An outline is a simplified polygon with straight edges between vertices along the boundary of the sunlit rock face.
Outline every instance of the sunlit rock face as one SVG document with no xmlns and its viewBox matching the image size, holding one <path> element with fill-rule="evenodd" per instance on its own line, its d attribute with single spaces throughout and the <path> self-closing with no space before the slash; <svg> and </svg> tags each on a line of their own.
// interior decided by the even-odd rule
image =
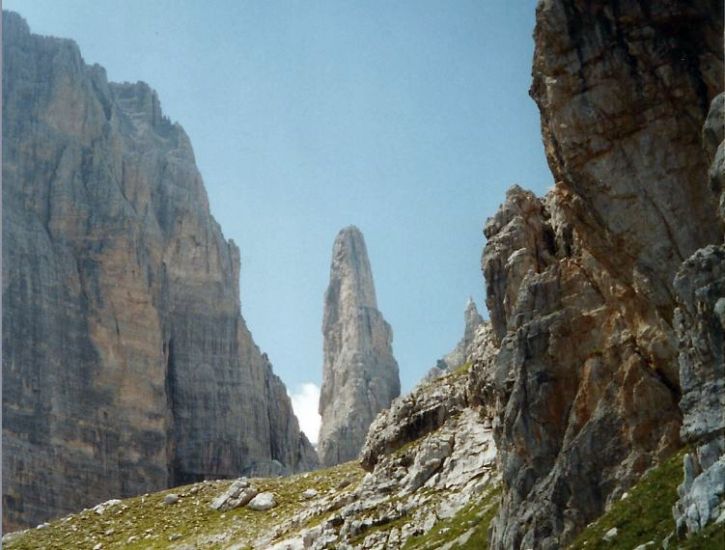
<svg viewBox="0 0 725 550">
<path fill-rule="evenodd" d="M 537 9 L 532 95 L 540 107 L 544 142 L 556 186 L 543 200 L 517 187 L 511 190 L 498 213 L 486 224 L 487 243 L 482 262 L 493 329 L 499 347 L 491 396 L 495 402 L 494 430 L 504 485 L 502 505 L 492 531 L 493 548 L 560 548 L 615 500 L 647 469 L 679 446 L 681 381 L 674 318 L 677 287 L 672 283 L 681 263 L 699 248 L 722 240 L 716 197 L 708 187 L 709 158 L 701 144 L 701 130 L 712 98 L 722 90 L 722 8 L 712 2 L 582 2 L 575 0 L 542 0 Z"/>
<path fill-rule="evenodd" d="M 103 67 L 86 65 L 73 41 L 33 35 L 19 15 L 3 12 L 3 521 L 6 530 L 31 524 L 114 497 L 127 496 L 202 478 L 305 469 L 315 464 L 314 450 L 300 431 L 284 387 L 254 342 L 239 312 L 239 251 L 232 241 L 226 241 L 212 215 L 188 137 L 180 126 L 163 117 L 157 95 L 146 84 L 108 83 Z"/>
<path fill-rule="evenodd" d="M 323 325 L 324 349 L 323 382 L 321 389 L 320 404 L 321 425 L 318 452 L 323 465 L 332 465 L 357 458 L 366 436 L 368 428 L 378 412 L 387 407 L 400 392 L 398 366 L 392 354 L 392 330 L 378 309 L 371 268 L 363 235 L 356 227 L 352 226 L 340 231 L 333 246 L 329 285 L 325 295 Z"/>
</svg>

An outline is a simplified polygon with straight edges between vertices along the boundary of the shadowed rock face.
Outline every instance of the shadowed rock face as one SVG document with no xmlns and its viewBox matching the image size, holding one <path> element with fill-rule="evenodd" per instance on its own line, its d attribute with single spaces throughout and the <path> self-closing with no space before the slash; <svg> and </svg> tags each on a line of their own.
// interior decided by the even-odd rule
<svg viewBox="0 0 725 550">
<path fill-rule="evenodd" d="M 25 22 L 16 14 L 3 12 L 3 525 L 7 529 L 33 524 L 113 497 L 128 496 L 202 478 L 305 469 L 315 465 L 314 451 L 300 431 L 284 386 L 254 342 L 239 312 L 239 251 L 232 241 L 226 241 L 209 211 L 206 193 L 186 133 L 162 115 L 157 95 L 146 84 L 109 84 L 102 67 L 86 65 L 73 41 L 31 35 Z"/>
<path fill-rule="evenodd" d="M 675 326 L 679 341 L 679 361 L 682 396 L 680 405 L 683 415 L 681 438 L 695 449 L 684 457 L 684 479 L 678 490 L 680 499 L 674 508 L 678 534 L 682 535 L 698 531 L 725 512 L 725 243 L 699 249 L 683 264 L 674 279 L 679 305 L 675 317 Z M 703 140 L 706 151 L 713 159 L 709 174 L 710 185 L 715 194 L 720 196 L 720 217 L 725 222 L 725 143 L 725 94 L 721 94 L 714 99 L 703 130 Z"/>
<path fill-rule="evenodd" d="M 722 87 L 722 16 L 719 2 L 586 2 L 575 0 L 543 0 L 538 4 L 532 95 L 539 105 L 547 157 L 557 184 L 543 200 L 518 188 L 512 188 L 499 212 L 486 225 L 487 244 L 482 261 L 493 328 L 499 347 L 492 388 L 496 405 L 494 430 L 505 489 L 500 512 L 492 527 L 493 548 L 560 548 L 650 467 L 679 445 L 681 393 L 673 315 L 676 304 L 673 279 L 682 261 L 701 247 L 722 240 L 716 200 L 707 185 L 709 160 L 702 147 L 700 135 L 710 102 Z"/>
<path fill-rule="evenodd" d="M 400 392 L 398 367 L 392 353 L 392 330 L 378 310 L 371 269 L 363 236 L 356 227 L 349 227 L 340 231 L 334 243 L 329 285 L 326 291 L 323 324 L 324 348 L 323 383 L 321 390 L 319 411 L 322 417 L 319 444 L 319 454 L 322 464 L 331 465 L 355 459 L 364 443 L 368 428 L 378 412 L 387 407 Z"/>
</svg>

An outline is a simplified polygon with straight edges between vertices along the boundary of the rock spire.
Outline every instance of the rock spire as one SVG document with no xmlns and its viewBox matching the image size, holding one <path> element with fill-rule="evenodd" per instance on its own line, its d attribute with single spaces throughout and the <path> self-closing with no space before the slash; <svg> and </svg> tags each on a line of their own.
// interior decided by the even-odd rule
<svg viewBox="0 0 725 550">
<path fill-rule="evenodd" d="M 319 411 L 322 417 L 319 442 L 319 453 L 322 465 L 331 465 L 357 458 L 366 436 L 368 428 L 378 412 L 387 407 L 400 392 L 398 368 L 392 352 L 392 330 L 378 309 L 371 268 L 363 235 L 358 228 L 351 226 L 340 231 L 334 243 L 329 284 L 325 297 L 323 325 L 324 349 L 323 382 L 321 391 Z"/>
</svg>

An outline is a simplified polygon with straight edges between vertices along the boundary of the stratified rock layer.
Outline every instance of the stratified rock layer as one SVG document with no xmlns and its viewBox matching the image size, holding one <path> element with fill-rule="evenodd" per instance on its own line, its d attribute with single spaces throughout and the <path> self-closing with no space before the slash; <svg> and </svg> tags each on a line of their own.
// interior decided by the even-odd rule
<svg viewBox="0 0 725 550">
<path fill-rule="evenodd" d="M 321 416 L 319 454 L 322 464 L 331 465 L 355 459 L 364 443 L 368 428 L 378 412 L 387 407 L 400 392 L 398 367 L 392 353 L 392 330 L 378 310 L 373 280 L 365 242 L 360 231 L 352 226 L 341 230 L 334 242 L 329 285 L 325 295 L 323 326 L 324 348 L 323 382 L 321 390 L 319 411 Z"/>
<path fill-rule="evenodd" d="M 501 508 L 492 530 L 493 548 L 561 548 L 645 471 L 679 445 L 680 391 L 673 313 L 676 304 L 673 277 L 680 264 L 698 248 L 721 240 L 716 201 L 706 185 L 709 160 L 701 147 L 700 132 L 710 102 L 722 87 L 722 15 L 716 2 L 584 2 L 576 0 L 544 0 L 538 4 L 532 95 L 540 107 L 547 157 L 557 184 L 543 201 L 517 187 L 510 191 L 505 204 L 486 226 L 487 246 L 482 260 L 493 330 L 500 346 L 491 394 L 497 406 L 494 427 L 505 489 Z"/>
<path fill-rule="evenodd" d="M 101 66 L 86 66 L 74 42 L 30 34 L 25 22 L 16 14 L 3 12 L 3 524 L 6 530 L 31 524 L 114 497 L 127 496 L 197 479 L 300 469 L 315 465 L 314 451 L 300 432 L 284 387 L 254 343 L 241 315 L 238 289 L 239 251 L 232 241 L 227 242 L 209 212 L 208 201 L 186 133 L 162 115 L 156 94 L 145 84 L 109 84 Z"/>
</svg>

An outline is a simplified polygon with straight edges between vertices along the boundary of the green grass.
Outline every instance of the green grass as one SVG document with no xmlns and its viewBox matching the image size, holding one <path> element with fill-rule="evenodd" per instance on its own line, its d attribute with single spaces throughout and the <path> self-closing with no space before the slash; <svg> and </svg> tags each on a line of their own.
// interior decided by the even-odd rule
<svg viewBox="0 0 725 550">
<path fill-rule="evenodd" d="M 430 531 L 421 535 L 410 537 L 403 546 L 403 550 L 432 550 L 456 539 L 473 528 L 473 533 L 466 543 L 456 547 L 462 549 L 478 550 L 488 548 L 488 528 L 497 511 L 501 489 L 501 485 L 495 485 L 488 490 L 481 499 L 478 499 L 462 508 L 456 515 L 451 518 L 438 521 Z"/>
<path fill-rule="evenodd" d="M 721 522 L 719 525 L 711 524 L 697 534 L 682 541 L 678 541 L 678 547 L 683 549 L 702 550 L 723 550 L 725 547 L 725 522 Z"/>
<path fill-rule="evenodd" d="M 653 548 L 661 548 L 661 542 L 675 529 L 672 508 L 677 499 L 677 486 L 682 482 L 682 459 L 687 450 L 683 449 L 659 466 L 648 472 L 629 492 L 628 498 L 615 503 L 610 510 L 582 532 L 569 547 L 573 549 L 614 549 L 631 550 L 639 545 L 652 541 L 656 544 Z M 725 523 L 716 526 L 711 525 L 695 537 L 680 541 L 675 541 L 673 547 L 682 548 L 723 550 L 725 546 Z M 616 538 L 609 542 L 602 541 L 604 534 L 615 526 L 618 531 Z"/>
<path fill-rule="evenodd" d="M 352 489 L 365 473 L 355 461 L 323 470 L 286 477 L 253 479 L 253 483 L 260 491 L 269 491 L 275 494 L 278 506 L 266 512 L 257 512 L 244 507 L 225 512 L 210 509 L 210 502 L 229 487 L 231 480 L 194 484 L 144 496 L 123 500 L 121 504 L 108 509 L 102 516 L 89 510 L 50 522 L 49 528 L 32 529 L 2 546 L 8 549 L 27 550 L 41 548 L 64 550 L 71 548 L 80 550 L 90 549 L 101 542 L 103 549 L 120 548 L 134 550 L 168 548 L 172 536 L 174 545 L 186 543 L 193 545 L 199 538 L 223 532 L 232 532 L 235 541 L 253 540 L 306 507 L 307 503 L 300 495 L 305 489 L 314 488 L 320 495 L 337 487 L 344 479 L 352 482 L 334 493 L 343 494 Z M 163 505 L 163 497 L 169 493 L 177 493 L 181 498 L 175 505 Z M 312 517 L 307 524 L 322 521 L 323 517 Z M 212 540 L 199 547 L 216 547 Z M 135 536 L 139 539 L 128 543 L 131 536 Z"/>
<path fill-rule="evenodd" d="M 460 376 L 468 373 L 472 367 L 472 363 L 471 362 L 467 362 L 463 364 L 456 367 L 456 368 L 452 369 L 451 376 L 454 377 Z"/>
</svg>

